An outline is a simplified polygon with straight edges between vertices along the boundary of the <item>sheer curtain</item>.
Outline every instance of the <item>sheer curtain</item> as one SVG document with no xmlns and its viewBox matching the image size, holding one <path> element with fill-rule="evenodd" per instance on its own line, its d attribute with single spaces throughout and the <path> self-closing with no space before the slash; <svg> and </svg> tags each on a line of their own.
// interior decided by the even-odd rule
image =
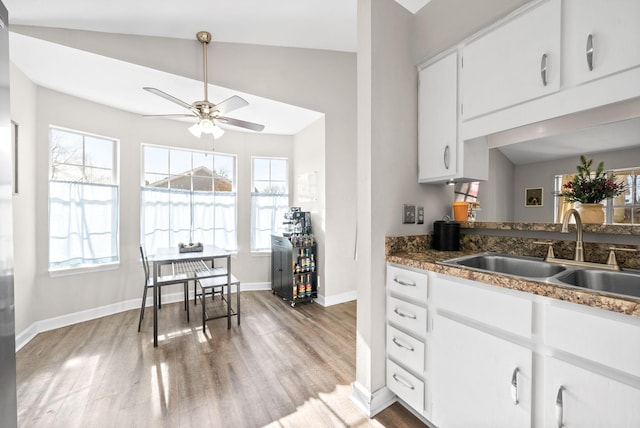
<svg viewBox="0 0 640 428">
<path fill-rule="evenodd" d="M 276 233 L 281 226 L 284 219 L 284 214 L 288 209 L 288 194 L 276 194 L 252 193 L 251 202 L 252 229 L 251 232 L 251 251 L 267 251 L 271 249 L 271 234 Z"/>
<path fill-rule="evenodd" d="M 79 265 L 88 265 L 114 262 L 118 262 L 118 208 L 119 190 L 117 185 L 91 184 L 50 180 L 49 185 L 49 269 L 56 269 Z"/>
<path fill-rule="evenodd" d="M 236 216 L 236 192 L 191 191 L 187 190 L 165 189 L 142 187 L 141 192 L 141 238 L 146 250 L 150 254 L 154 254 L 158 248 L 177 246 L 180 243 L 201 242 L 206 245 L 213 245 L 228 251 L 237 251 Z"/>
</svg>

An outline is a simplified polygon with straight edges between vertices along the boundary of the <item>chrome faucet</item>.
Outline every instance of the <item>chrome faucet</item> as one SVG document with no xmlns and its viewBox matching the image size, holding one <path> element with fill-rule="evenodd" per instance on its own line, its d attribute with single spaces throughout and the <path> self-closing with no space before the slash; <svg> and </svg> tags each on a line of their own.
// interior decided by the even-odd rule
<svg viewBox="0 0 640 428">
<path fill-rule="evenodd" d="M 565 214 L 563 218 L 562 224 L 561 233 L 568 233 L 568 226 L 571 215 L 573 215 L 575 220 L 576 228 L 576 237 L 575 254 L 574 261 L 584 262 L 583 243 L 583 230 L 581 218 L 578 211 L 574 208 L 570 208 Z"/>
</svg>

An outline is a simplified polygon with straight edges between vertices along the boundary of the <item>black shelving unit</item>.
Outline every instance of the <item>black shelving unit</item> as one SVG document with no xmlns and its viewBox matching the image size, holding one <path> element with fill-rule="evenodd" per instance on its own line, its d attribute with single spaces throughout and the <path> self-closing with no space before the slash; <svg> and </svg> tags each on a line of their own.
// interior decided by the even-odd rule
<svg viewBox="0 0 640 428">
<path fill-rule="evenodd" d="M 279 235 L 272 235 L 271 241 L 272 255 L 272 293 L 288 301 L 292 307 L 301 302 L 311 302 L 317 298 L 317 258 L 315 242 L 305 241 L 295 236 L 291 237 L 286 237 Z"/>
</svg>

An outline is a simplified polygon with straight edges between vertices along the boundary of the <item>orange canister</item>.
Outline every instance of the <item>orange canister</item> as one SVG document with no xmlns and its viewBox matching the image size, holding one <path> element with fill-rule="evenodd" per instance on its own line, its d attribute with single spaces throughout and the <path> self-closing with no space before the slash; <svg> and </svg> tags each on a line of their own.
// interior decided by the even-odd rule
<svg viewBox="0 0 640 428">
<path fill-rule="evenodd" d="M 453 204 L 454 218 L 456 221 L 467 221 L 468 217 L 469 207 L 469 203 L 467 202 L 454 202 Z"/>
</svg>

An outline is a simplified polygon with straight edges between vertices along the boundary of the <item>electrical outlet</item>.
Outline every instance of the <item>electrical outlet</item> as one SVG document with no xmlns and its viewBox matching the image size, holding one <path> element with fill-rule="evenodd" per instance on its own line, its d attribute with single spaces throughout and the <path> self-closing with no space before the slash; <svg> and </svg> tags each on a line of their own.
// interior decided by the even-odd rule
<svg viewBox="0 0 640 428">
<path fill-rule="evenodd" d="M 424 224 L 424 207 L 420 206 L 418 206 L 417 209 L 417 214 L 416 223 L 419 224 Z"/>
<path fill-rule="evenodd" d="M 411 205 L 405 204 L 403 206 L 403 223 L 406 224 L 411 224 L 415 223 L 415 205 Z"/>
</svg>

